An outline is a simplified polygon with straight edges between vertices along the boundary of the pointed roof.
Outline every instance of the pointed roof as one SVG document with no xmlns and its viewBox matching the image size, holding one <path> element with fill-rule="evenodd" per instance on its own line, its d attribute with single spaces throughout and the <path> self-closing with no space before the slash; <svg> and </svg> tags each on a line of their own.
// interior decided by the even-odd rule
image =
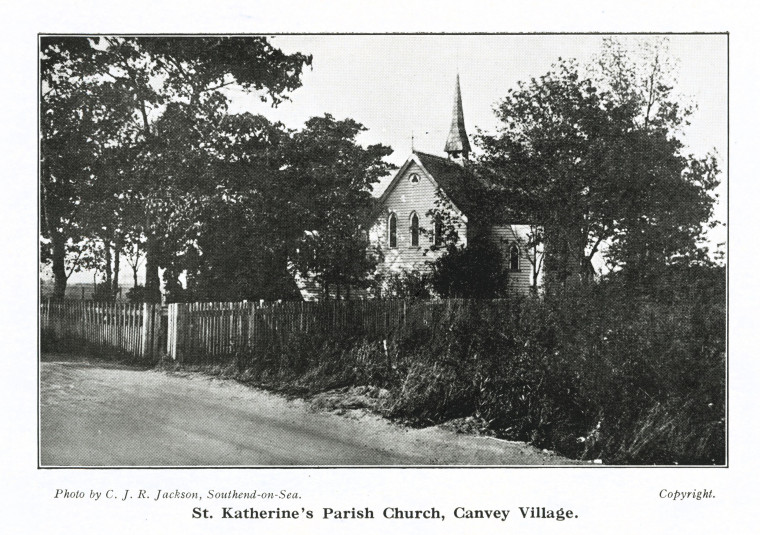
<svg viewBox="0 0 760 535">
<path fill-rule="evenodd" d="M 463 166 L 444 157 L 433 155 L 414 150 L 407 160 L 398 170 L 393 178 L 376 202 L 375 208 L 372 212 L 371 221 L 375 220 L 377 216 L 385 207 L 385 201 L 405 174 L 412 163 L 416 163 L 420 166 L 424 173 L 433 183 L 435 187 L 440 189 L 453 204 L 455 208 L 468 217 L 477 212 L 478 203 L 475 188 L 489 188 L 489 183 L 475 174 L 471 168 Z"/>
<path fill-rule="evenodd" d="M 465 128 L 459 78 L 459 74 L 457 74 L 456 81 L 455 94 L 450 131 L 446 143 L 444 151 L 452 155 L 458 155 L 460 152 L 466 158 L 471 150 L 469 142 Z"/>
<path fill-rule="evenodd" d="M 484 185 L 469 167 L 465 167 L 446 158 L 425 153 L 418 151 L 414 152 L 425 170 L 434 178 L 438 185 L 460 211 L 469 216 L 477 212 L 477 200 L 473 190 Z"/>
</svg>

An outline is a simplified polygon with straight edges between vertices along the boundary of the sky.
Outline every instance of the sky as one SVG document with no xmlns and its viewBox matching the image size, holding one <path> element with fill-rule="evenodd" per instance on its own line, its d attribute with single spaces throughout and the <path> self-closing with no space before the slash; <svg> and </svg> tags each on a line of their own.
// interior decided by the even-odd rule
<svg viewBox="0 0 760 535">
<path fill-rule="evenodd" d="M 240 91 L 230 91 L 231 112 L 249 111 L 260 113 L 294 128 L 300 127 L 308 117 L 329 113 L 339 118 L 351 117 L 368 128 L 360 140 L 364 143 L 382 143 L 395 149 L 390 161 L 398 165 L 404 162 L 411 150 L 412 136 L 417 150 L 441 155 L 451 118 L 455 77 L 459 72 L 466 126 L 471 139 L 478 129 L 491 132 L 498 123 L 492 109 L 517 83 L 545 73 L 558 58 L 574 58 L 585 64 L 600 51 L 603 35 L 342 35 L 292 36 L 279 35 L 271 39 L 272 44 L 289 53 L 297 51 L 314 55 L 313 66 L 304 73 L 303 86 L 291 94 L 291 100 L 274 109 L 262 103 L 256 95 L 247 95 Z M 698 155 L 715 148 L 721 162 L 725 164 L 727 108 L 727 41 L 724 35 L 672 35 L 668 37 L 670 54 L 678 63 L 677 92 L 698 105 L 685 139 L 690 149 Z M 638 40 L 655 40 L 658 36 L 618 36 L 634 50 Z"/>
<path fill-rule="evenodd" d="M 338 119 L 352 118 L 368 128 L 359 138 L 363 145 L 378 143 L 390 146 L 394 151 L 388 160 L 400 166 L 411 153 L 413 136 L 415 149 L 434 154 L 442 154 L 451 118 L 455 78 L 459 73 L 466 128 L 471 140 L 478 130 L 493 131 L 497 124 L 493 108 L 517 83 L 546 73 L 558 58 L 574 58 L 584 65 L 600 52 L 603 35 L 535 35 L 277 35 L 270 38 L 273 45 L 288 53 L 301 52 L 313 55 L 313 65 L 304 72 L 301 87 L 290 94 L 290 99 L 275 108 L 262 102 L 258 94 L 249 94 L 234 88 L 228 91 L 231 113 L 249 112 L 261 114 L 292 128 L 300 128 L 308 118 L 329 113 Z M 717 190 L 716 219 L 723 223 L 727 221 L 726 196 L 727 127 L 727 40 L 725 35 L 669 35 L 669 55 L 677 62 L 676 92 L 697 107 L 683 136 L 688 151 L 700 156 L 714 149 L 723 172 L 722 183 Z M 654 40 L 660 36 L 618 36 L 632 51 L 641 40 Z M 725 241 L 725 228 L 721 226 L 709 232 L 711 247 Z M 92 282 L 92 274 L 74 274 L 70 282 Z M 390 175 L 375 188 L 379 194 L 391 179 Z"/>
</svg>

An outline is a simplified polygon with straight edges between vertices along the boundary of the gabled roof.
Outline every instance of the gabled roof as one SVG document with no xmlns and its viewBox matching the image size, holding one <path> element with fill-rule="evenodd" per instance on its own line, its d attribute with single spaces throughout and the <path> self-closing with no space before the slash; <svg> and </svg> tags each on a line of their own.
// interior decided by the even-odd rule
<svg viewBox="0 0 760 535">
<path fill-rule="evenodd" d="M 372 218 L 375 219 L 384 206 L 387 198 L 395 188 L 399 181 L 405 174 L 412 163 L 417 163 L 432 182 L 436 188 L 440 188 L 453 204 L 455 209 L 460 210 L 466 217 L 471 208 L 471 203 L 467 202 L 466 195 L 457 195 L 458 199 L 451 195 L 449 190 L 457 192 L 464 190 L 467 172 L 464 167 L 441 157 L 431 155 L 414 150 L 412 154 L 398 170 L 377 201 L 375 209 L 372 214 Z"/>
<path fill-rule="evenodd" d="M 412 155 L 407 160 L 399 169 L 378 200 L 372 218 L 376 218 L 385 201 L 409 167 L 414 162 L 420 165 L 433 182 L 436 187 L 440 188 L 457 209 L 469 218 L 477 212 L 478 205 L 477 196 L 477 190 L 490 189 L 489 184 L 467 167 L 443 157 L 417 151 L 413 151 Z"/>
<path fill-rule="evenodd" d="M 489 186 L 469 168 L 446 158 L 416 151 L 414 153 L 422 165 L 435 180 L 438 185 L 460 211 L 469 216 L 473 215 L 477 208 L 477 200 L 476 191 Z"/>
<path fill-rule="evenodd" d="M 474 222 L 483 217 L 487 217 L 488 224 L 499 225 L 509 224 L 509 218 L 507 213 L 501 213 L 493 203 L 502 200 L 501 189 L 482 176 L 476 173 L 473 166 L 463 165 L 447 158 L 413 150 L 412 154 L 398 170 L 393 178 L 376 202 L 370 221 L 374 222 L 385 207 L 385 201 L 408 170 L 412 163 L 417 163 L 432 182 L 435 187 L 440 189 L 456 210 L 464 214 L 466 220 Z"/>
</svg>

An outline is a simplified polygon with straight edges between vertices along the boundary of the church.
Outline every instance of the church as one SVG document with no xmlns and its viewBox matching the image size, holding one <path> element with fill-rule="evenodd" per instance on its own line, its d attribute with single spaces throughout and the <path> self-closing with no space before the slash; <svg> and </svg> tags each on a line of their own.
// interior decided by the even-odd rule
<svg viewBox="0 0 760 535">
<path fill-rule="evenodd" d="M 372 227 L 369 234 L 370 240 L 382 253 L 382 259 L 377 268 L 380 273 L 415 271 L 423 272 L 430 269 L 428 263 L 443 255 L 440 223 L 436 223 L 432 210 L 446 210 L 448 219 L 458 236 L 458 243 L 464 246 L 476 239 L 489 239 L 496 245 L 509 272 L 509 287 L 516 292 L 525 293 L 539 285 L 542 273 L 541 251 L 529 246 L 530 226 L 499 221 L 485 221 L 479 216 L 477 202 L 470 193 L 477 187 L 490 187 L 472 171 L 469 161 L 471 146 L 466 132 L 459 79 L 457 74 L 450 130 L 444 147 L 445 157 L 414 151 L 399 169 L 378 200 Z"/>
</svg>

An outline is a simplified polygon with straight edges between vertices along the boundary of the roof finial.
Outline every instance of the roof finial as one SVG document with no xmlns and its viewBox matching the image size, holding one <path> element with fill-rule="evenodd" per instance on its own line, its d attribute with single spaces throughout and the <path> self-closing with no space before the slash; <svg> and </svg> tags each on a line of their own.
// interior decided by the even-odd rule
<svg viewBox="0 0 760 535">
<path fill-rule="evenodd" d="M 412 128 L 411 135 L 411 151 L 414 152 L 414 132 Z"/>
<path fill-rule="evenodd" d="M 450 158 L 457 158 L 461 156 L 463 159 L 467 159 L 471 149 L 465 128 L 459 78 L 459 74 L 457 73 L 456 80 L 454 100 L 450 130 L 444 150 L 448 153 Z"/>
</svg>

